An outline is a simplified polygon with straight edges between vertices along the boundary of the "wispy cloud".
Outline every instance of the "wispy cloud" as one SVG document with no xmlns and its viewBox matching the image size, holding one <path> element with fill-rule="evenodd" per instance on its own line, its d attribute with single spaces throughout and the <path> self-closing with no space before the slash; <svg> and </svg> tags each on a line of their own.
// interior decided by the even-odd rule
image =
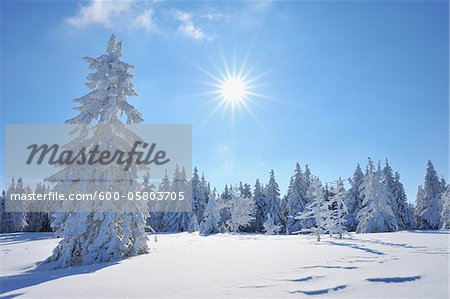
<svg viewBox="0 0 450 299">
<path fill-rule="evenodd" d="M 154 30 L 154 23 L 152 19 L 153 15 L 153 9 L 145 9 L 144 12 L 135 17 L 132 23 L 134 27 L 142 28 L 148 32 L 150 32 Z"/>
<path fill-rule="evenodd" d="M 97 24 L 101 25 L 107 28 L 111 28 L 113 24 L 113 19 L 120 16 L 129 11 L 132 3 L 128 1 L 109 1 L 93 0 L 85 5 L 80 5 L 79 9 L 76 15 L 68 18 L 66 20 L 69 24 L 75 27 L 80 28 L 86 27 L 90 25 Z"/>
<path fill-rule="evenodd" d="M 178 8 L 175 2 L 160 1 L 156 0 L 150 1 L 120 0 L 90 0 L 79 5 L 77 10 L 74 15 L 65 19 L 66 23 L 73 27 L 81 30 L 93 25 L 102 26 L 109 29 L 120 30 L 142 30 L 153 33 L 162 34 L 166 33 L 171 34 L 177 33 L 182 36 L 198 42 L 208 42 L 213 40 L 216 36 L 214 29 L 214 25 L 218 22 L 232 22 L 241 26 L 254 22 L 260 19 L 259 15 L 268 11 L 272 4 L 270 0 L 256 1 L 247 2 L 237 5 L 234 10 L 224 9 L 220 4 L 213 8 L 209 5 L 206 7 L 197 7 L 191 11 L 185 8 L 182 10 Z"/>
<path fill-rule="evenodd" d="M 184 11 L 176 10 L 174 13 L 175 17 L 180 23 L 178 30 L 182 35 L 189 37 L 195 40 L 200 41 L 204 40 L 208 38 L 203 29 L 199 27 L 194 24 L 192 15 L 191 14 Z"/>
<path fill-rule="evenodd" d="M 203 25 L 225 19 L 221 13 L 214 11 L 204 11 L 198 10 L 194 13 L 186 10 L 180 10 L 172 8 L 174 6 L 166 3 L 155 1 L 139 2 L 141 1 L 116 1 L 92 0 L 84 4 L 80 4 L 75 14 L 65 19 L 68 24 L 78 29 L 83 29 L 93 25 L 98 25 L 110 29 L 138 30 L 138 29 L 154 33 L 175 32 L 192 40 L 200 42 L 211 41 L 214 35 L 206 32 Z"/>
</svg>

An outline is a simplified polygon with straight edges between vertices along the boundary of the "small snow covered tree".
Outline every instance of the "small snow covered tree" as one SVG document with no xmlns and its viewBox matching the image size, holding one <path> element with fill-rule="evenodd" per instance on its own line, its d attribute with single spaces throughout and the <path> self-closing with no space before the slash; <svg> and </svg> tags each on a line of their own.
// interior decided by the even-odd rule
<svg viewBox="0 0 450 299">
<path fill-rule="evenodd" d="M 80 113 L 65 123 L 78 127 L 72 133 L 80 135 L 64 147 L 77 153 L 82 147 L 91 150 L 115 152 L 119 150 L 129 152 L 136 139 L 129 136 L 135 136 L 121 120 L 125 119 L 127 124 L 137 124 L 143 121 L 141 113 L 132 105 L 128 103 L 128 96 L 136 96 L 132 81 L 134 77 L 131 72 L 135 67 L 122 61 L 122 45 L 112 34 L 105 54 L 95 58 L 85 57 L 84 59 L 93 71 L 88 77 L 87 85 L 91 91 L 86 96 L 73 100 L 81 105 L 75 109 Z M 98 201 L 73 204 L 71 212 L 62 214 L 59 233 L 63 238 L 53 252 L 53 255 L 46 261 L 53 263 L 55 268 L 100 263 L 124 258 L 149 252 L 145 230 L 145 220 L 148 216 L 144 202 L 127 202 L 129 209 L 117 213 L 116 207 L 112 207 L 110 202 Z M 103 167 L 89 167 L 75 163 L 67 166 L 46 180 L 55 183 L 54 190 L 65 193 L 117 192 L 122 195 L 130 191 L 140 191 L 140 185 L 137 180 L 138 166 L 134 165 L 125 172 L 123 166 L 112 163 Z M 77 208 L 83 203 L 83 211 Z"/>
<path fill-rule="evenodd" d="M 418 227 L 424 229 L 438 229 L 441 227 L 440 218 L 441 218 L 442 206 L 441 196 L 443 192 L 442 184 L 437 174 L 431 161 L 428 161 L 424 185 L 423 184 L 423 189 L 419 189 L 418 196 L 416 202 L 416 214 Z"/>
<path fill-rule="evenodd" d="M 191 212 L 193 213 L 189 213 L 189 221 L 187 229 L 187 232 L 191 233 L 194 232 L 199 231 L 200 226 L 199 225 L 198 220 L 195 214 L 195 213 Z"/>
<path fill-rule="evenodd" d="M 263 225 L 263 232 L 264 232 L 268 235 L 273 235 L 277 234 L 282 230 L 282 226 L 280 225 L 276 225 L 273 220 L 270 214 L 267 214 L 267 218 Z"/>
<path fill-rule="evenodd" d="M 349 178 L 350 188 L 347 195 L 346 199 L 346 203 L 348 214 L 346 218 L 346 222 L 348 231 L 355 231 L 357 227 L 358 222 L 357 220 L 357 216 L 359 212 L 362 208 L 363 196 L 362 187 L 364 179 L 364 175 L 358 162 L 352 178 Z"/>
<path fill-rule="evenodd" d="M 304 212 L 294 218 L 305 221 L 310 219 L 314 220 L 314 225 L 309 228 L 304 228 L 297 232 L 292 233 L 310 232 L 317 237 L 317 241 L 320 242 L 321 236 L 323 234 L 326 232 L 326 225 L 325 220 L 329 215 L 330 211 L 327 203 L 325 200 L 324 190 L 321 183 L 319 178 L 314 178 L 310 187 L 312 191 L 312 202 L 309 203 Z"/>
<path fill-rule="evenodd" d="M 442 194 L 443 207 L 442 211 L 441 216 L 442 229 L 450 229 L 450 185 L 448 185 L 446 191 Z"/>
<path fill-rule="evenodd" d="M 278 183 L 276 182 L 273 169 L 271 170 L 268 184 L 265 189 L 265 215 L 270 214 L 275 224 L 282 224 L 281 212 L 280 203 L 280 195 Z"/>
<path fill-rule="evenodd" d="M 216 191 L 215 189 L 210 193 L 208 202 L 204 216 L 204 220 L 200 225 L 200 234 L 205 235 L 213 234 L 218 233 L 220 232 L 218 224 L 220 219 L 219 210 L 216 197 Z"/>
<path fill-rule="evenodd" d="M 356 232 L 359 233 L 364 233 L 385 232 L 396 231 L 398 228 L 396 217 L 392 209 L 388 191 L 383 180 L 383 175 L 379 163 L 377 169 L 375 172 L 373 162 L 369 159 L 363 185 L 364 189 L 364 196 L 363 207 L 358 214 L 358 224 Z"/>
<path fill-rule="evenodd" d="M 226 221 L 225 226 L 229 232 L 238 233 L 240 228 L 244 228 L 250 225 L 253 220 L 255 219 L 254 214 L 254 207 L 252 199 L 247 197 L 241 197 L 239 193 L 234 187 L 229 190 L 231 197 L 228 201 L 222 201 L 224 208 L 228 210 L 231 217 Z"/>
<path fill-rule="evenodd" d="M 332 195 L 329 202 L 329 207 L 331 210 L 327 218 L 326 225 L 325 223 L 326 228 L 330 234 L 338 234 L 340 239 L 342 239 L 343 235 L 347 232 L 346 227 L 346 221 L 345 219 L 348 212 L 346 206 L 345 201 L 346 197 L 346 193 L 343 182 L 340 177 L 332 188 Z"/>
</svg>

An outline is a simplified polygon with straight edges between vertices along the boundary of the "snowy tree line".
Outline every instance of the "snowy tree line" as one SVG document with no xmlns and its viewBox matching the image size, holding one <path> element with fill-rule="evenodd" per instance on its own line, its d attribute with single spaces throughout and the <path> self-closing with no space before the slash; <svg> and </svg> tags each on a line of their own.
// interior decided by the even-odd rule
<svg viewBox="0 0 450 299">
<path fill-rule="evenodd" d="M 51 224 L 50 215 L 48 212 L 7 212 L 5 209 L 5 201 L 8 195 L 12 193 L 17 194 L 24 194 L 31 193 L 32 189 L 28 186 L 25 186 L 20 178 L 17 181 L 13 178 L 11 183 L 7 191 L 3 191 L 0 200 L 0 232 L 5 233 L 20 232 L 24 231 L 33 232 L 47 232 L 52 231 L 50 224 Z M 48 191 L 48 187 L 42 184 L 37 184 L 37 185 L 34 191 L 37 194 L 43 194 Z"/>
<path fill-rule="evenodd" d="M 204 235 L 217 233 L 234 232 L 277 234 L 286 234 L 309 233 L 319 236 L 326 233 L 335 234 L 341 237 L 347 232 L 367 233 L 376 232 L 387 232 L 410 229 L 450 229 L 450 189 L 443 178 L 439 178 L 431 162 L 428 162 L 424 184 L 419 186 L 415 206 L 407 202 L 405 191 L 401 182 L 399 173 L 393 171 L 388 161 L 382 166 L 369 159 L 365 171 L 357 164 L 352 177 L 348 179 L 349 190 L 344 189 L 344 181 L 340 178 L 330 184 L 323 185 L 319 178 L 313 174 L 307 165 L 304 170 L 297 163 L 286 194 L 281 196 L 274 172 L 270 171 L 268 184 L 262 184 L 258 178 L 253 186 L 243 182 L 229 187 L 227 184 L 220 194 L 195 167 L 192 176 L 189 180 L 185 170 L 177 168 L 170 178 L 167 173 L 159 184 L 153 184 L 148 173 L 144 177 L 139 189 L 146 192 L 180 190 L 184 188 L 192 188 L 192 213 L 180 207 L 179 211 L 166 211 L 159 206 L 159 212 L 150 212 L 146 222 L 153 232 L 190 232 L 199 231 Z M 5 212 L 5 198 L 10 193 L 25 193 L 32 192 L 31 188 L 24 185 L 21 179 L 13 180 L 7 191 L 3 192 L 0 203 L 0 232 L 34 231 L 39 232 L 58 230 L 60 218 L 45 212 Z M 51 189 L 44 184 L 37 184 L 34 193 L 44 193 Z M 149 201 L 150 206 L 159 203 L 154 201 Z"/>
</svg>

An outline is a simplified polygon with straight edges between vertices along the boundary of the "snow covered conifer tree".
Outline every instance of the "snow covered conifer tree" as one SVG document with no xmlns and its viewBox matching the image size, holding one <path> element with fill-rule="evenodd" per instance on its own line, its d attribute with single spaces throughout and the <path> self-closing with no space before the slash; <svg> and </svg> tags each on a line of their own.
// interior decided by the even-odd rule
<svg viewBox="0 0 450 299">
<path fill-rule="evenodd" d="M 109 41 L 106 53 L 96 58 L 84 57 L 85 61 L 93 71 L 88 77 L 87 85 L 91 91 L 86 95 L 74 100 L 81 105 L 75 108 L 80 114 L 65 122 L 78 127 L 73 133 L 79 133 L 78 137 L 64 147 L 78 153 L 81 147 L 91 150 L 96 147 L 101 152 L 105 151 L 114 152 L 118 150 L 129 152 L 132 147 L 131 135 L 136 136 L 120 121 L 124 116 L 127 124 L 135 124 L 143 122 L 142 114 L 132 105 L 128 103 L 128 97 L 137 95 L 132 84 L 133 76 L 131 72 L 135 67 L 122 61 L 122 44 L 112 35 Z M 52 262 L 54 267 L 65 267 L 106 262 L 136 255 L 148 253 L 147 238 L 145 231 L 145 221 L 147 214 L 145 203 L 136 201 L 129 203 L 129 210 L 118 213 L 109 202 L 95 201 L 91 203 L 85 203 L 83 212 L 78 211 L 77 206 L 72 206 L 72 212 L 66 213 L 59 233 L 63 238 L 46 262 Z M 56 183 L 53 190 L 66 193 L 118 192 L 123 195 L 130 191 L 138 191 L 141 187 L 137 181 L 138 166 L 134 165 L 126 172 L 122 165 L 112 164 L 102 167 L 94 167 L 80 166 L 75 163 L 67 166 L 46 180 Z"/>
<path fill-rule="evenodd" d="M 446 191 L 442 194 L 443 207 L 442 211 L 441 216 L 442 229 L 450 229 L 450 185 L 448 185 Z"/>
<path fill-rule="evenodd" d="M 280 195 L 278 183 L 276 182 L 273 169 L 270 173 L 270 178 L 268 184 L 265 189 L 265 215 L 270 214 L 275 224 L 282 224 L 281 212 L 280 205 Z"/>
<path fill-rule="evenodd" d="M 158 232 L 164 232 L 166 228 L 166 220 L 169 212 L 165 210 L 168 210 L 167 204 L 165 201 L 161 201 L 158 205 L 158 212 L 153 213 L 150 215 L 154 218 L 152 219 L 151 220 L 151 225 L 154 230 Z M 161 182 L 158 187 L 158 192 L 171 192 L 171 188 L 172 188 L 170 180 L 166 168 L 165 173 L 165 174 Z"/>
<path fill-rule="evenodd" d="M 218 224 L 220 219 L 219 210 L 217 201 L 216 196 L 216 190 L 214 189 L 210 194 L 204 217 L 204 221 L 200 224 L 200 232 L 202 235 L 206 235 L 218 233 L 220 232 Z"/>
<path fill-rule="evenodd" d="M 340 177 L 336 182 L 332 189 L 329 206 L 332 208 L 327 218 L 326 224 L 326 228 L 330 234 L 338 234 L 341 240 L 343 235 L 347 232 L 346 227 L 346 221 L 345 219 L 348 212 L 345 203 L 346 193 L 343 182 Z"/>
<path fill-rule="evenodd" d="M 400 175 L 396 171 L 393 184 L 391 191 L 394 199 L 394 202 L 397 206 L 396 211 L 397 220 L 399 227 L 399 229 L 403 230 L 408 229 L 414 229 L 416 226 L 416 220 L 414 216 L 414 210 L 408 205 L 406 194 L 403 185 L 400 181 Z"/>
<path fill-rule="evenodd" d="M 160 212 L 159 212 L 163 203 L 160 201 L 156 201 L 148 200 L 147 204 L 149 212 L 149 216 L 146 221 L 147 226 L 149 226 L 151 231 L 155 231 L 155 232 L 160 230 L 159 226 L 160 222 Z M 143 177 L 142 188 L 141 190 L 142 194 L 151 194 L 151 193 L 156 191 L 156 189 L 155 185 L 150 182 L 150 172 L 148 169 L 146 173 Z"/>
<path fill-rule="evenodd" d="M 264 227 L 263 232 L 264 232 L 268 235 L 273 235 L 277 234 L 282 230 L 282 226 L 280 225 L 276 225 L 273 220 L 270 214 L 267 214 L 267 220 L 264 222 L 263 227 Z"/>
<path fill-rule="evenodd" d="M 431 161 L 428 161 L 427 172 L 425 178 L 425 182 L 420 197 L 418 196 L 416 206 L 417 223 L 419 228 L 428 229 L 438 229 L 441 225 L 440 221 L 442 209 L 442 203 L 441 198 L 443 191 L 442 184 Z"/>
<path fill-rule="evenodd" d="M 165 227 L 164 231 L 169 232 L 177 232 L 188 231 L 189 224 L 192 220 L 191 215 L 189 215 L 193 212 L 187 212 L 188 208 L 185 207 L 181 204 L 177 204 L 174 211 L 166 211 L 164 215 L 165 220 L 164 221 Z M 186 192 L 188 187 L 188 183 L 186 177 L 185 169 L 184 168 L 180 171 L 178 165 L 175 171 L 174 176 L 171 187 L 171 191 L 177 193 L 182 192 Z"/>
<path fill-rule="evenodd" d="M 195 166 L 193 173 L 191 181 L 192 191 L 192 206 L 193 212 L 196 216 L 199 222 L 202 222 L 208 198 L 207 199 L 208 194 L 207 189 L 206 182 L 204 178 L 200 179 L 197 168 Z"/>
<path fill-rule="evenodd" d="M 306 196 L 307 187 L 307 183 L 304 177 L 299 163 L 297 163 L 296 168 L 292 177 L 288 191 L 286 196 L 287 200 L 286 206 L 287 210 L 286 229 L 286 234 L 289 234 L 294 231 L 297 231 L 301 229 L 301 221 L 295 219 L 294 216 L 299 214 L 304 211 L 305 208 L 308 203 L 308 200 Z"/>
<path fill-rule="evenodd" d="M 356 233 L 366 233 L 383 232 L 396 231 L 398 228 L 397 221 L 391 206 L 391 203 L 386 185 L 383 180 L 383 176 L 379 162 L 375 172 L 373 162 L 369 159 L 363 185 L 364 193 L 363 207 L 357 215 L 358 223 Z"/>
<path fill-rule="evenodd" d="M 201 189 L 200 178 L 198 174 L 198 172 L 197 167 L 194 167 L 193 174 L 191 179 L 192 193 L 192 205 L 193 213 L 195 214 L 199 213 L 198 205 L 202 199 L 201 198 L 203 194 Z M 200 216 L 196 218 L 200 219 Z"/>
<path fill-rule="evenodd" d="M 324 190 L 321 183 L 319 178 L 313 178 L 310 188 L 312 191 L 312 202 L 309 203 L 304 212 L 294 218 L 301 220 L 314 220 L 314 225 L 309 228 L 303 228 L 300 232 L 310 232 L 317 237 L 317 241 L 321 242 L 320 241 L 322 233 L 323 235 L 326 231 L 326 226 L 325 219 L 329 217 L 330 210 L 326 201 L 325 200 Z M 292 233 L 298 233 L 297 231 Z"/>
<path fill-rule="evenodd" d="M 421 185 L 419 185 L 417 189 L 414 214 L 416 219 L 418 229 L 419 227 L 420 229 L 419 220 L 419 215 L 425 210 L 426 206 L 426 204 L 424 198 L 423 186 Z"/>
<path fill-rule="evenodd" d="M 441 195 L 443 191 L 442 186 L 437 174 L 431 161 L 428 161 L 424 185 L 422 190 L 419 189 L 418 196 L 416 202 L 416 214 L 418 227 L 424 229 L 438 229 L 441 227 L 440 222 L 442 207 Z"/>
<path fill-rule="evenodd" d="M 414 217 L 409 210 L 404 189 L 399 176 L 398 172 L 394 175 L 391 167 L 387 159 L 385 166 L 383 169 L 383 174 L 384 182 L 386 186 L 391 203 L 392 209 L 397 220 L 398 225 L 398 229 L 402 230 L 415 227 L 415 222 Z"/>
<path fill-rule="evenodd" d="M 255 224 L 256 232 L 262 232 L 264 220 L 265 220 L 265 214 L 264 216 L 265 208 L 265 196 L 263 188 L 261 185 L 259 180 L 257 178 L 255 185 L 253 194 L 253 198 L 255 210 Z"/>
<path fill-rule="evenodd" d="M 281 197 L 280 210 L 282 223 L 284 223 L 286 227 L 289 219 L 290 219 L 289 214 L 288 207 L 288 200 L 289 186 L 288 189 L 288 193 Z M 285 234 L 291 234 L 286 230 L 285 230 Z M 291 180 L 292 182 L 292 178 L 291 176 Z M 291 186 L 291 183 L 290 184 Z"/>
<path fill-rule="evenodd" d="M 211 189 L 210 184 L 206 179 L 204 174 L 203 172 L 200 180 L 201 180 L 202 191 L 203 193 L 202 197 L 203 201 L 202 202 L 199 206 L 199 210 L 202 212 L 199 219 L 199 222 L 203 221 L 203 219 L 208 201 L 209 201 L 209 195 L 210 195 L 212 190 Z"/>
<path fill-rule="evenodd" d="M 307 163 L 305 166 L 305 170 L 303 174 L 304 182 L 304 184 L 302 184 L 303 192 L 304 193 L 306 194 L 308 189 L 310 189 L 311 185 L 312 185 L 313 177 L 312 175 L 309 167 Z M 310 198 L 309 201 L 312 201 L 312 198 Z"/>
<path fill-rule="evenodd" d="M 346 204 L 348 212 L 346 219 L 346 223 L 348 231 L 355 231 L 358 223 L 357 220 L 357 216 L 362 207 L 363 197 L 362 189 L 362 185 L 364 180 L 364 175 L 358 162 L 352 178 L 349 178 L 349 182 L 351 186 L 348 192 L 346 199 Z"/>
</svg>

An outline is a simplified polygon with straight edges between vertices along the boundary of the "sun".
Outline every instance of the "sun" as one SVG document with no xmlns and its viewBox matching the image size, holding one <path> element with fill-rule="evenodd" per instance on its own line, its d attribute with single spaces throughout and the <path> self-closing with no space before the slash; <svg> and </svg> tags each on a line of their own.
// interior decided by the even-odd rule
<svg viewBox="0 0 450 299">
<path fill-rule="evenodd" d="M 248 62 L 250 59 L 250 53 L 249 51 L 240 64 L 236 63 L 236 57 L 231 58 L 232 64 L 228 61 L 221 50 L 222 64 L 216 64 L 214 59 L 210 59 L 216 71 L 208 70 L 193 63 L 196 68 L 208 76 L 207 80 L 198 80 L 209 87 L 207 91 L 195 94 L 194 96 L 208 97 L 203 105 L 212 105 L 212 112 L 202 121 L 201 127 L 219 111 L 222 111 L 222 116 L 230 120 L 233 128 L 236 114 L 238 114 L 247 120 L 246 114 L 255 120 L 259 127 L 264 129 L 253 108 L 263 108 L 263 100 L 272 100 L 273 98 L 262 93 L 262 89 L 267 85 L 260 80 L 272 70 L 268 70 L 261 72 L 255 71 L 258 69 L 256 65 L 249 67 Z"/>
<path fill-rule="evenodd" d="M 225 101 L 232 105 L 237 105 L 246 100 L 246 97 L 249 95 L 248 84 L 245 79 L 239 76 L 230 76 L 220 81 L 219 88 L 220 94 L 224 101 Z"/>
</svg>

